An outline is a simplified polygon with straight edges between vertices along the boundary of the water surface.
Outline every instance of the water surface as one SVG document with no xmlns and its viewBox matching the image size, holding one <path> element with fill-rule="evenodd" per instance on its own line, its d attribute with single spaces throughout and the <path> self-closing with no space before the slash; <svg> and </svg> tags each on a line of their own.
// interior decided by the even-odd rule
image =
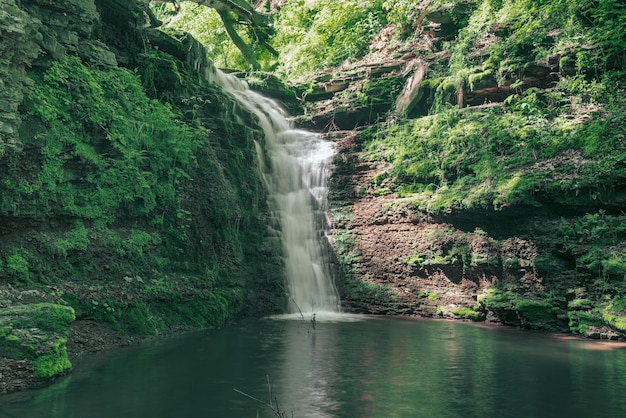
<svg viewBox="0 0 626 418">
<path fill-rule="evenodd" d="M 309 322 L 285 318 L 248 321 L 214 330 L 204 331 L 92 357 L 76 366 L 73 373 L 42 389 L 0 397 L 0 417 L 61 418 L 257 417 L 274 417 L 274 413 L 259 401 L 269 402 L 269 385 L 272 391 L 272 398 L 288 416 L 305 417 L 626 417 L 626 351 L 620 346 L 506 328 L 444 321 L 318 315 L 314 330 Z M 258 400 L 254 400 L 233 390 L 236 389 Z"/>
</svg>

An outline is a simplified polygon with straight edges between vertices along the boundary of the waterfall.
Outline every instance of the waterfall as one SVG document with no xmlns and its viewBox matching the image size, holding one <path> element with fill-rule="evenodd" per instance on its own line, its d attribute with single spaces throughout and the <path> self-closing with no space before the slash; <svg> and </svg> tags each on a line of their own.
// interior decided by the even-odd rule
<svg viewBox="0 0 626 418">
<path fill-rule="evenodd" d="M 245 82 L 213 68 L 208 75 L 209 80 L 220 85 L 242 105 L 256 115 L 266 138 L 265 148 L 269 161 L 265 161 L 261 150 L 257 150 L 262 176 L 269 191 L 271 208 L 279 217 L 284 258 L 287 288 L 290 297 L 289 308 L 292 313 L 308 313 L 339 310 L 339 296 L 329 269 L 329 261 L 325 254 L 324 234 L 327 205 L 327 191 L 326 184 L 329 173 L 329 165 L 335 151 L 332 143 L 324 140 L 317 134 L 292 128 L 283 111 L 277 103 L 249 89 Z"/>
</svg>

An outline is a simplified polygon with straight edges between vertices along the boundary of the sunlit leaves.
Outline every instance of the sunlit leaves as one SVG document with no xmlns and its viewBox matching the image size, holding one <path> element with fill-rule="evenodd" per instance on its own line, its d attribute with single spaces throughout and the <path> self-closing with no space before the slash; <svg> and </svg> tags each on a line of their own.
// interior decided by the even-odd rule
<svg viewBox="0 0 626 418">
<path fill-rule="evenodd" d="M 275 38 L 275 46 L 281 54 L 282 71 L 291 77 L 304 75 L 323 68 L 337 65 L 347 59 L 357 58 L 367 53 L 370 40 L 386 24 L 386 17 L 382 7 L 383 0 L 360 1 L 356 0 L 337 1 L 327 0 L 305 1 L 289 1 L 282 10 L 276 24 L 277 34 Z"/>
</svg>

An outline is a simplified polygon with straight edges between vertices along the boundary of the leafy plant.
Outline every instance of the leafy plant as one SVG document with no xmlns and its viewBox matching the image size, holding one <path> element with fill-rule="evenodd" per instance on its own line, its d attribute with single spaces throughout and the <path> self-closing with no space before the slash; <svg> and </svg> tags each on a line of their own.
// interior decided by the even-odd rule
<svg viewBox="0 0 626 418">
<path fill-rule="evenodd" d="M 344 61 L 364 55 L 371 39 L 386 22 L 386 16 L 382 7 L 383 0 L 371 0 L 365 1 L 349 0 L 341 2 L 326 0 L 305 1 L 299 0 L 285 3 L 275 24 L 277 34 L 274 39 L 274 45 L 281 55 L 282 66 L 277 70 L 291 79 L 307 75 L 316 70 L 339 64 Z"/>
<path fill-rule="evenodd" d="M 28 254 L 24 250 L 15 248 L 7 257 L 6 260 L 5 270 L 11 275 L 17 278 L 26 282 L 30 281 L 30 271 L 29 267 Z"/>
</svg>

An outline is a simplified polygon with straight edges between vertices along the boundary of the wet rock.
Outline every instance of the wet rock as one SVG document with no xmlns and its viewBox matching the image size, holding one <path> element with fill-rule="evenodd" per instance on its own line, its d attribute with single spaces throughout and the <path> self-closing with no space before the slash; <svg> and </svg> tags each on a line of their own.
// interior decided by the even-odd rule
<svg viewBox="0 0 626 418">
<path fill-rule="evenodd" d="M 0 351 L 5 360 L 0 362 L 1 366 L 6 368 L 7 363 L 18 367 L 18 371 L 14 369 L 3 390 L 8 390 L 45 378 L 49 378 L 63 373 L 71 367 L 68 357 L 66 346 L 68 331 L 68 325 L 75 319 L 74 310 L 70 307 L 47 303 L 40 303 L 11 306 L 0 310 Z"/>
<path fill-rule="evenodd" d="M 411 113 L 414 109 L 421 101 L 424 94 L 424 90 L 421 86 L 423 80 L 426 72 L 425 66 L 420 62 L 415 62 L 415 69 L 413 73 L 406 83 L 404 88 L 395 103 L 395 112 L 398 114 L 406 114 Z"/>
</svg>

